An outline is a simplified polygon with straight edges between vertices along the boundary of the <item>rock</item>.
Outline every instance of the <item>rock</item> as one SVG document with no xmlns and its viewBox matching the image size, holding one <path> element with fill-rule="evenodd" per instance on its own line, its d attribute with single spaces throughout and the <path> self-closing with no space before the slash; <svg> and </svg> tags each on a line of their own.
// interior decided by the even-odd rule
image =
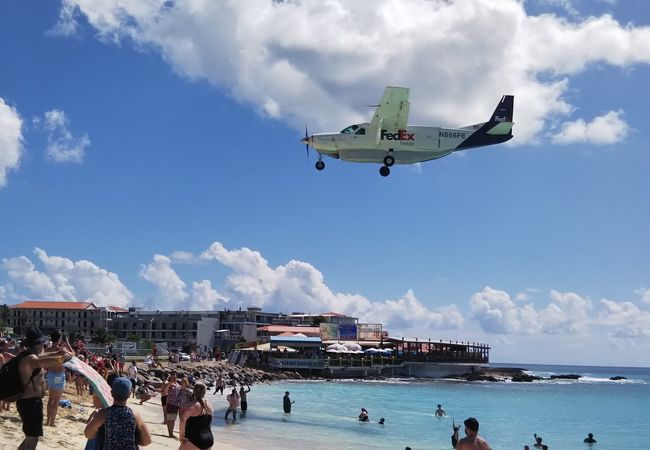
<svg viewBox="0 0 650 450">
<path fill-rule="evenodd" d="M 580 375 L 574 374 L 563 374 L 559 375 L 552 375 L 551 374 L 550 379 L 579 379 L 583 376 Z"/>
<path fill-rule="evenodd" d="M 611 377 L 608 379 L 615 381 L 624 380 L 628 379 L 626 377 L 622 376 L 613 376 L 615 377 Z"/>
<path fill-rule="evenodd" d="M 519 374 L 512 376 L 511 381 L 514 382 L 530 382 L 538 380 L 541 380 L 542 378 L 537 376 L 526 374 Z"/>
</svg>

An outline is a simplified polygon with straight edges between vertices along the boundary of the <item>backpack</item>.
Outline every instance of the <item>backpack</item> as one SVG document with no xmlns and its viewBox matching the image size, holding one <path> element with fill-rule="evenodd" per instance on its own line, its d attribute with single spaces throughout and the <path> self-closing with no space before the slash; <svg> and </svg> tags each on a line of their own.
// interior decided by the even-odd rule
<svg viewBox="0 0 650 450">
<path fill-rule="evenodd" d="M 169 387 L 167 398 L 167 411 L 171 413 L 178 411 L 180 402 L 179 395 L 181 388 L 179 384 L 175 384 Z"/>
<path fill-rule="evenodd" d="M 18 400 L 22 397 L 26 385 L 22 385 L 22 380 L 20 375 L 19 366 L 21 359 L 33 353 L 26 351 L 24 351 L 12 359 L 7 363 L 0 367 L 0 400 L 7 402 L 14 402 Z M 33 375 L 31 380 L 33 380 Z"/>
</svg>

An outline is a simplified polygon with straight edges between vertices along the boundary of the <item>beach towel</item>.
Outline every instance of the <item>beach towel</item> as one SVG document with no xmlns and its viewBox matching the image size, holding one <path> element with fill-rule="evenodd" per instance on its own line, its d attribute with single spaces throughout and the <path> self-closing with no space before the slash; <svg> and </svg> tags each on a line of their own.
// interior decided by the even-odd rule
<svg viewBox="0 0 650 450">
<path fill-rule="evenodd" d="M 103 407 L 107 407 L 112 406 L 113 400 L 110 387 L 101 375 L 87 364 L 76 357 L 72 357 L 71 359 L 63 364 L 65 368 L 83 376 L 88 380 L 93 392 L 99 399 Z"/>
</svg>

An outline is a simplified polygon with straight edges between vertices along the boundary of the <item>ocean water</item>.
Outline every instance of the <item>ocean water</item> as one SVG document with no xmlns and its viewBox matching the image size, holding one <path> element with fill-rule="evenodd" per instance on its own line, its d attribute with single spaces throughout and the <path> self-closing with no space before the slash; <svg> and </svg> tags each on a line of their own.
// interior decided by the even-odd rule
<svg viewBox="0 0 650 450">
<path fill-rule="evenodd" d="M 540 435 L 551 450 L 591 450 L 583 440 L 590 431 L 598 441 L 593 450 L 650 450 L 650 437 L 646 431 L 650 420 L 650 368 L 632 368 L 529 365 L 511 365 L 526 368 L 530 373 L 545 376 L 573 373 L 583 375 L 581 380 L 558 380 L 529 383 L 503 383 L 450 381 L 417 379 L 394 379 L 382 381 L 328 381 L 288 382 L 254 385 L 248 399 L 249 407 L 247 416 L 234 423 L 222 419 L 226 409 L 225 395 L 209 396 L 215 408 L 213 427 L 217 450 L 220 443 L 230 443 L 248 449 L 403 449 L 409 445 L 412 449 L 451 450 L 452 419 L 459 423 L 469 416 L 475 416 L 480 422 L 479 434 L 486 438 L 494 450 L 507 449 L 520 450 L 534 443 L 533 433 Z M 282 412 L 282 397 L 287 389 L 295 402 L 291 415 Z M 371 423 L 362 423 L 356 420 L 361 407 L 368 409 Z M 449 415 L 443 418 L 434 417 L 434 411 L 439 402 Z M 628 377 L 623 381 L 610 381 L 609 377 L 618 375 Z M 387 419 L 383 426 L 377 424 L 380 417 Z"/>
</svg>

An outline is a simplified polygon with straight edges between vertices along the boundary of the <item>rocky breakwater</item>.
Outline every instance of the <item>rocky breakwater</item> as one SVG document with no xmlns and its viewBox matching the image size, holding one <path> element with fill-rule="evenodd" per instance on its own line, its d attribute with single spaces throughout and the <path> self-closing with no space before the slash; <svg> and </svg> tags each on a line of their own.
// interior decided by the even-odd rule
<svg viewBox="0 0 650 450">
<path fill-rule="evenodd" d="M 314 377 L 307 377 L 295 372 L 288 371 L 278 372 L 269 372 L 258 369 L 229 364 L 225 361 L 213 362 L 186 363 L 181 365 L 171 364 L 167 367 L 159 367 L 152 369 L 139 368 L 138 378 L 140 382 L 149 382 L 155 387 L 159 387 L 166 378 L 173 372 L 180 378 L 192 376 L 195 381 L 202 381 L 209 388 L 214 386 L 219 376 L 224 379 L 226 386 L 250 385 L 258 383 L 297 379 L 310 379 Z"/>
</svg>

